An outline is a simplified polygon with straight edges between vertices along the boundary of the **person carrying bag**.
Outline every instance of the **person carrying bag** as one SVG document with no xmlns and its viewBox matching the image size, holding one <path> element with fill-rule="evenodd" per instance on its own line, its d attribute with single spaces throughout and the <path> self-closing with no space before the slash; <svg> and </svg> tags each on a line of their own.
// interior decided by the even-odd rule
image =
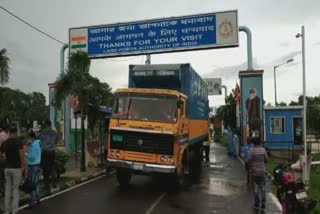
<svg viewBox="0 0 320 214">
<path fill-rule="evenodd" d="M 28 162 L 28 169 L 29 175 L 27 179 L 25 180 L 21 186 L 22 191 L 23 191 L 30 194 L 31 198 L 31 200 L 29 204 L 29 208 L 31 209 L 36 207 L 36 205 L 40 203 L 39 183 L 40 171 L 41 153 L 40 140 L 36 139 L 36 136 L 34 132 L 30 132 L 28 135 L 28 152 L 25 154 L 27 158 Z"/>
<path fill-rule="evenodd" d="M 18 139 L 17 134 L 17 127 L 11 127 L 10 130 L 9 138 L 1 145 L 0 150 L 0 160 L 5 159 L 5 214 L 10 214 L 8 213 L 16 214 L 19 209 L 19 199 L 20 197 L 19 188 L 23 176 L 28 177 L 28 169 L 25 163 L 25 155 L 23 150 L 23 146 L 22 142 Z"/>
</svg>

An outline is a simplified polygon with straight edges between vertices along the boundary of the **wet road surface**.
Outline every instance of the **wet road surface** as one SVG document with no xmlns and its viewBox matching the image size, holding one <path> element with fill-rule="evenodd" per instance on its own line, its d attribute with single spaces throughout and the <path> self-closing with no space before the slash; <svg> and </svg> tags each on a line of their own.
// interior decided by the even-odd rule
<svg viewBox="0 0 320 214">
<path fill-rule="evenodd" d="M 32 210 L 22 210 L 21 214 L 52 214 L 61 213 L 66 214 L 73 213 L 80 214 L 113 213 L 126 214 L 130 213 L 153 214 L 192 214 L 196 213 L 207 214 L 219 213 L 223 214 L 228 213 L 237 213 L 242 214 L 253 213 L 251 208 L 253 203 L 251 190 L 246 186 L 246 177 L 243 165 L 238 159 L 226 156 L 226 149 L 216 144 L 212 144 L 210 155 L 210 166 L 204 167 L 201 176 L 193 181 L 193 185 L 185 190 L 178 190 L 173 188 L 165 178 L 157 179 L 152 179 L 152 177 L 135 175 L 132 179 L 130 188 L 122 191 L 119 187 L 115 176 L 105 177 L 50 199 L 42 202 L 40 206 Z"/>
</svg>

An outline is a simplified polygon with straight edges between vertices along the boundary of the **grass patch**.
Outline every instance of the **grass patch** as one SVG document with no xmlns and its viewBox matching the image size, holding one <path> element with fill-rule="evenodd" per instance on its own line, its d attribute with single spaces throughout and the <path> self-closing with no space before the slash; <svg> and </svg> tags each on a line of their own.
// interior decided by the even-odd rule
<svg viewBox="0 0 320 214">
<path fill-rule="evenodd" d="M 309 197 L 313 199 L 318 201 L 319 204 L 320 202 L 320 170 L 319 166 L 314 167 L 316 168 L 311 168 L 310 182 L 311 182 L 309 189 L 307 191 Z M 320 153 L 318 153 L 312 155 L 312 161 L 320 161 Z M 320 214 L 320 206 L 318 203 L 318 205 L 314 211 L 313 214 Z"/>
<path fill-rule="evenodd" d="M 278 166 L 281 164 L 283 164 L 288 163 L 284 160 L 272 158 L 269 158 L 267 164 L 266 163 L 266 168 L 267 172 L 269 172 L 273 177 L 273 170 Z M 276 194 L 276 186 L 272 185 L 271 186 L 271 191 L 275 196 Z"/>
<path fill-rule="evenodd" d="M 276 167 L 280 165 L 281 164 L 286 164 L 287 162 L 287 161 L 279 159 L 271 158 L 269 158 L 267 163 L 266 166 L 267 171 L 272 175 L 273 175 L 273 171 L 275 168 Z"/>
<path fill-rule="evenodd" d="M 226 147 L 227 147 L 227 136 L 215 136 L 214 138 L 214 142 L 218 143 Z"/>
<path fill-rule="evenodd" d="M 316 153 L 318 154 L 313 154 L 312 157 L 312 161 L 320 161 L 320 153 Z"/>
<path fill-rule="evenodd" d="M 320 200 L 320 168 L 313 168 L 312 170 L 311 168 L 311 172 L 310 181 L 311 183 L 308 190 L 307 191 L 309 197 L 313 199 L 318 201 L 319 204 Z M 314 211 L 313 214 L 320 214 L 320 206 L 318 203 L 318 205 Z"/>
</svg>

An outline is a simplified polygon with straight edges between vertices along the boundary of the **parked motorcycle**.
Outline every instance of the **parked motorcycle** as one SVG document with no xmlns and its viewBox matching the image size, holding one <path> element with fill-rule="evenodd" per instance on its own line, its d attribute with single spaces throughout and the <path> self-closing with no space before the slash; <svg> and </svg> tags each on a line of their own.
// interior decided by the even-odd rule
<svg viewBox="0 0 320 214">
<path fill-rule="evenodd" d="M 277 187 L 277 197 L 280 202 L 282 206 L 283 214 L 309 214 L 317 205 L 317 200 L 308 199 L 304 184 L 301 180 L 297 180 L 291 172 L 291 164 L 288 165 L 280 165 L 275 168 L 273 173 L 274 177 L 274 183 Z"/>
</svg>

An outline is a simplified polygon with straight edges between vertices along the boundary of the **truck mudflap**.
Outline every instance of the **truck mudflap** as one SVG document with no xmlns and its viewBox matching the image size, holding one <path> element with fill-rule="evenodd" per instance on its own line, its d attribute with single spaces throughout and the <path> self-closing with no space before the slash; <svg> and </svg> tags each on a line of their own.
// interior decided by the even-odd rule
<svg viewBox="0 0 320 214">
<path fill-rule="evenodd" d="M 130 169 L 135 171 L 139 171 L 147 173 L 157 172 L 158 173 L 169 173 L 167 174 L 175 173 L 176 171 L 176 167 L 174 166 L 166 165 L 152 164 L 136 162 L 121 160 L 109 159 L 108 157 L 108 165 L 109 163 L 112 167 L 119 168 L 125 168 Z"/>
</svg>

